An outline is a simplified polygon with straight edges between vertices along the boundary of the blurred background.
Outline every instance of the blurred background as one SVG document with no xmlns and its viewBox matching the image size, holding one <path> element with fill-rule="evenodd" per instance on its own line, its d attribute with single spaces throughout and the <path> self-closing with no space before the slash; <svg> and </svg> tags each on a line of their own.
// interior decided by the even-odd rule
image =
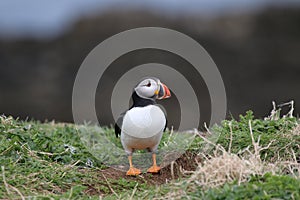
<svg viewBox="0 0 300 200">
<path fill-rule="evenodd" d="M 295 114 L 300 112 L 300 91 L 300 1 L 276 0 L 189 0 L 182 1 L 170 0 L 132 0 L 128 1 L 94 0 L 63 0 L 57 1 L 23 0 L 0 0 L 0 113 L 24 119 L 51 120 L 66 122 L 73 122 L 72 113 L 72 89 L 76 74 L 83 60 L 92 49 L 101 42 L 111 36 L 125 30 L 139 27 L 154 26 L 169 28 L 179 31 L 191 37 L 200 43 L 208 52 L 216 63 L 223 78 L 227 94 L 228 116 L 236 117 L 249 109 L 253 110 L 257 117 L 266 117 L 272 108 L 272 100 L 280 103 L 295 100 L 296 107 Z M 115 63 L 115 65 L 134 65 L 148 59 L 150 54 L 159 61 L 171 65 L 174 60 L 170 55 L 161 56 L 161 52 L 149 51 L 143 53 L 137 52 L 136 56 L 129 55 Z M 209 101 L 203 100 L 202 107 L 202 122 L 208 121 L 210 113 Z M 105 92 L 100 91 L 96 98 L 97 112 L 101 113 L 103 104 L 101 98 Z M 101 125 L 109 125 L 114 123 L 110 115 L 104 113 Z M 104 80 L 109 81 L 113 76 L 113 70 Z M 207 92 L 203 92 L 203 97 L 207 100 Z M 118 66 L 113 69 L 118 70 Z"/>
</svg>

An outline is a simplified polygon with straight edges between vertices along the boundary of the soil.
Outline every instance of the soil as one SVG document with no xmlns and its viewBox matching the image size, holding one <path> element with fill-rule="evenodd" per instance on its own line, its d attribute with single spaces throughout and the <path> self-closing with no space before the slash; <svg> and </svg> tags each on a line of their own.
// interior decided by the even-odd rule
<svg viewBox="0 0 300 200">
<path fill-rule="evenodd" d="M 178 179 L 185 176 L 184 172 L 193 171 L 196 169 L 199 159 L 196 155 L 189 152 L 186 152 L 172 164 L 161 169 L 160 173 L 158 174 L 143 173 L 137 176 L 127 176 L 125 172 L 116 169 L 108 168 L 98 172 L 102 174 L 98 177 L 104 182 L 108 182 L 112 179 L 117 180 L 121 178 L 131 181 L 135 181 L 139 183 L 145 183 L 149 185 L 159 185 L 167 183 Z M 99 191 L 94 188 L 93 186 L 89 186 L 85 192 L 91 195 L 95 195 L 97 194 L 102 195 L 106 195 L 109 193 L 105 192 L 99 194 Z M 111 188 L 110 195 L 113 191 Z"/>
</svg>

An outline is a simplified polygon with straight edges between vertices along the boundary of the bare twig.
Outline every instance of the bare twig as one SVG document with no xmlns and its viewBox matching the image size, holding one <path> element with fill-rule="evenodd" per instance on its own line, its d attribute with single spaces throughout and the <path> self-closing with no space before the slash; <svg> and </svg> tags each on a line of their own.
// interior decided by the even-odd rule
<svg viewBox="0 0 300 200">
<path fill-rule="evenodd" d="M 10 146 L 2 152 L 1 151 L 0 156 L 4 155 L 4 154 L 10 150 L 13 146 L 12 144 L 11 146 Z"/>
<path fill-rule="evenodd" d="M 291 147 L 291 150 L 293 157 L 295 163 L 297 163 L 297 159 L 294 151 Z"/>
<path fill-rule="evenodd" d="M 287 114 L 283 116 L 283 118 L 287 117 L 292 118 L 293 117 L 294 107 L 294 101 L 292 100 L 289 102 L 278 105 L 278 107 L 288 106 L 291 107 L 291 108 Z"/>
<path fill-rule="evenodd" d="M 209 134 L 212 134 L 208 128 L 206 122 L 204 122 L 204 126 L 206 130 Z"/>
<path fill-rule="evenodd" d="M 171 173 L 172 179 L 175 179 L 174 171 L 174 167 L 175 161 L 172 161 L 171 164 Z"/>
<path fill-rule="evenodd" d="M 22 200 L 25 200 L 25 198 L 22 194 L 18 189 L 11 185 L 9 185 L 10 187 L 18 193 Z"/>
<path fill-rule="evenodd" d="M 71 200 L 73 193 L 73 187 L 71 187 L 70 193 L 68 199 Z"/>
<path fill-rule="evenodd" d="M 252 129 L 251 120 L 249 120 L 249 125 L 250 133 L 252 141 L 252 142 L 254 149 L 254 154 L 256 158 L 259 158 L 259 155 L 258 144 L 259 143 L 255 142 Z"/>
<path fill-rule="evenodd" d="M 166 144 L 170 144 L 169 143 L 174 131 L 173 129 L 173 125 L 170 131 L 170 134 L 168 138 L 168 140 Z"/>
<path fill-rule="evenodd" d="M 277 112 L 276 105 L 275 101 L 272 101 L 273 108 L 271 112 L 270 116 L 264 118 L 264 120 L 277 120 L 275 119 L 276 117 Z"/>
<path fill-rule="evenodd" d="M 228 149 L 228 153 L 231 153 L 232 139 L 233 133 L 232 128 L 232 124 L 233 123 L 229 122 L 230 134 L 230 141 Z"/>
<path fill-rule="evenodd" d="M 7 191 L 8 195 L 12 195 L 11 194 L 9 190 L 9 186 L 6 181 L 5 172 L 5 167 L 3 166 L 1 166 L 2 172 L 3 183 L 4 183 L 6 191 Z"/>
<path fill-rule="evenodd" d="M 119 198 L 118 194 L 114 191 L 107 179 L 103 173 L 102 172 L 102 176 L 103 176 L 105 180 L 108 185 L 108 186 L 113 194 L 118 198 Z"/>
<path fill-rule="evenodd" d="M 206 142 L 209 144 L 213 145 L 214 147 L 218 146 L 206 138 L 204 137 L 199 133 L 196 134 Z"/>
<path fill-rule="evenodd" d="M 58 153 L 43 152 L 37 151 L 30 151 L 37 154 L 46 155 L 50 156 L 61 155 L 69 151 L 69 149 L 66 149 L 65 151 Z"/>
<path fill-rule="evenodd" d="M 258 150 L 260 151 L 264 150 L 269 149 L 269 148 L 271 145 L 275 140 L 271 140 L 267 146 L 266 147 L 262 147 Z"/>
<path fill-rule="evenodd" d="M 133 199 L 133 197 L 137 189 L 138 183 L 137 183 L 134 188 L 132 194 L 131 193 L 130 199 Z"/>
<path fill-rule="evenodd" d="M 5 186 L 7 192 L 10 197 L 11 193 L 9 190 L 9 186 L 10 187 L 15 191 L 16 191 L 21 198 L 23 200 L 25 200 L 25 198 L 19 190 L 15 187 L 11 185 L 10 185 L 6 182 L 5 171 L 5 167 L 3 166 L 1 166 L 2 172 L 2 176 L 3 182 Z"/>
<path fill-rule="evenodd" d="M 78 160 L 73 164 L 70 166 L 73 167 L 77 165 L 77 164 L 81 162 L 81 160 Z"/>
</svg>

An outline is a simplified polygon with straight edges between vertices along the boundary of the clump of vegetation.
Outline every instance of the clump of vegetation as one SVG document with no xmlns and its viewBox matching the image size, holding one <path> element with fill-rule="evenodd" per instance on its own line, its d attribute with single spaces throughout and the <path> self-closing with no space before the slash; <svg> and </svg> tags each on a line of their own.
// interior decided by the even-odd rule
<svg viewBox="0 0 300 200">
<path fill-rule="evenodd" d="M 65 164 L 74 164 L 84 166 L 89 162 L 93 161 L 96 167 L 101 167 L 101 163 L 97 163 L 97 160 L 89 153 L 81 142 L 78 132 L 75 126 L 71 124 L 55 124 L 54 122 L 48 123 L 43 123 L 31 121 L 28 122 L 16 120 L 11 117 L 0 116 L 0 138 L 1 142 L 0 149 L 1 154 L 0 161 L 3 163 L 15 162 L 24 164 L 33 157 L 44 161 Z"/>
<path fill-rule="evenodd" d="M 226 184 L 219 188 L 210 189 L 204 193 L 198 192 L 190 195 L 196 197 L 200 197 L 204 199 L 230 199 L 234 200 L 243 199 L 300 199 L 300 180 L 290 177 L 292 176 L 280 175 L 273 175 L 270 173 L 266 173 L 265 175 L 261 176 L 256 175 L 251 177 L 249 181 L 245 183 L 241 184 L 235 184 L 237 183 L 230 184 Z"/>
<path fill-rule="evenodd" d="M 82 139 L 82 135 L 92 131 L 102 132 L 97 139 L 88 137 L 84 139 L 94 141 L 101 140 L 101 136 L 121 149 L 119 140 L 115 138 L 112 129 L 90 126 L 91 125 L 77 126 L 72 124 L 42 123 L 34 121 L 23 121 L 4 116 L 0 116 L 0 199 L 21 199 L 30 198 L 73 199 L 77 198 L 90 199 L 97 199 L 101 197 L 120 199 L 137 198 L 154 198 L 159 199 L 172 198 L 176 199 L 187 198 L 220 199 L 251 199 L 255 198 L 270 199 L 274 198 L 287 199 L 300 199 L 300 166 L 299 162 L 300 152 L 300 127 L 296 118 L 290 115 L 281 117 L 279 112 L 276 108 L 267 119 L 256 119 L 251 111 L 242 116 L 238 119 L 224 120 L 221 125 L 212 127 L 205 133 L 198 133 L 188 151 L 194 155 L 183 160 L 198 167 L 194 170 L 187 170 L 181 161 L 175 164 L 182 174 L 181 178 L 156 187 L 150 180 L 155 176 L 123 177 L 113 171 L 104 173 L 108 168 L 103 164 L 103 160 L 87 148 L 85 143 Z M 167 149 L 170 145 L 174 146 L 181 136 L 170 131 L 165 134 L 162 140 L 161 149 Z M 174 178 L 173 161 L 171 167 L 165 169 L 172 171 L 170 176 Z M 219 136 L 214 140 L 210 140 L 212 135 Z"/>
<path fill-rule="evenodd" d="M 85 177 L 78 171 L 74 170 L 74 166 L 79 165 L 83 165 L 88 158 L 93 158 L 82 147 L 76 139 L 76 132 L 71 125 L 67 125 L 59 124 L 54 127 L 54 123 L 42 124 L 38 122 L 27 122 L 16 120 L 11 117 L 0 116 L 0 160 L 2 175 L 0 179 L 1 184 L 0 191 L 1 198 L 12 198 L 17 196 L 36 195 L 42 194 L 61 193 L 67 189 L 69 189 L 73 182 L 79 181 L 83 178 L 91 178 Z"/>
<path fill-rule="evenodd" d="M 292 130 L 298 125 L 297 119 L 294 117 L 289 117 L 274 119 L 270 119 L 268 118 L 264 120 L 254 119 L 253 113 L 252 111 L 248 111 L 245 116 L 240 115 L 240 120 L 231 119 L 233 120 L 225 120 L 222 122 L 222 126 L 218 126 L 214 127 L 212 131 L 219 133 L 219 138 L 217 142 L 218 144 L 233 153 L 242 154 L 246 152 L 255 150 L 255 148 L 260 148 L 253 144 L 253 139 L 262 146 L 268 148 L 260 149 L 260 157 L 264 160 L 274 162 L 280 160 L 290 160 L 294 158 L 292 152 L 298 151 L 300 142 L 300 134 Z M 253 138 L 249 136 L 251 130 Z"/>
</svg>

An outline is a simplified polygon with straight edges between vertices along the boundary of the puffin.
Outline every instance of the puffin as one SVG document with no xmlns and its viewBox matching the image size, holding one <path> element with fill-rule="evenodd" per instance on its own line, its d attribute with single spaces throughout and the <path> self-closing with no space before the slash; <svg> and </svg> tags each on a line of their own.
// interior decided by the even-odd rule
<svg viewBox="0 0 300 200">
<path fill-rule="evenodd" d="M 141 170 L 133 166 L 132 161 L 132 155 L 135 150 L 141 150 L 145 149 L 152 153 L 152 159 L 153 165 L 146 171 L 150 173 L 160 173 L 160 168 L 156 162 L 156 156 L 159 144 L 167 125 L 166 115 L 160 105 L 156 103 L 156 100 L 165 99 L 171 97 L 171 93 L 168 87 L 157 78 L 153 77 L 145 77 L 133 89 L 132 96 L 131 96 L 133 104 L 127 111 L 121 113 L 115 124 L 115 135 L 121 139 L 121 143 L 128 157 L 129 165 L 129 169 L 125 174 L 129 176 L 135 176 L 141 174 Z"/>
</svg>

